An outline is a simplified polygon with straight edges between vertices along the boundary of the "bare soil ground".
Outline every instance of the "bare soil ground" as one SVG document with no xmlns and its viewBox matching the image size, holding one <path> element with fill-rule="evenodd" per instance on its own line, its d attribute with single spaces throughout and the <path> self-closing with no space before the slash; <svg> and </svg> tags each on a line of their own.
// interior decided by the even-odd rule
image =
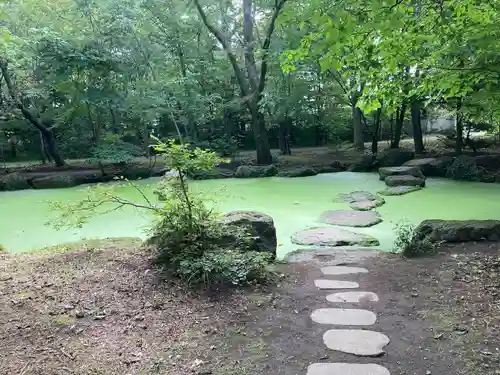
<svg viewBox="0 0 500 375">
<path fill-rule="evenodd" d="M 64 253 L 0 254 L 0 374 L 44 375 L 61 374 L 96 375 L 154 374 L 175 375 L 303 375 L 309 363 L 342 361 L 381 363 L 395 375 L 453 374 L 476 375 L 500 374 L 499 280 L 500 264 L 499 244 L 471 244 L 446 247 L 437 257 L 407 261 L 395 255 L 385 254 L 363 261 L 370 273 L 357 276 L 348 274 L 343 279 L 360 281 L 361 289 L 378 293 L 381 301 L 365 306 L 378 314 L 378 320 L 373 328 L 391 337 L 391 343 L 386 347 L 387 355 L 377 358 L 359 358 L 330 351 L 322 344 L 322 335 L 327 327 L 312 323 L 309 315 L 315 308 L 328 306 L 325 295 L 314 287 L 313 280 L 321 275 L 317 264 L 279 265 L 279 271 L 286 275 L 276 286 L 257 286 L 243 290 L 202 292 L 191 291 L 181 284 L 168 279 L 151 265 L 152 251 L 140 247 L 139 242 L 128 239 L 88 244 Z"/>
</svg>

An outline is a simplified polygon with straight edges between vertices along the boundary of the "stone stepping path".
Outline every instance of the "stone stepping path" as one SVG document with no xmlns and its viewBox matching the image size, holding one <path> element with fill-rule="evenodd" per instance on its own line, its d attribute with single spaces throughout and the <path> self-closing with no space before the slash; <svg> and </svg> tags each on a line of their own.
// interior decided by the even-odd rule
<svg viewBox="0 0 500 375">
<path fill-rule="evenodd" d="M 377 321 L 376 315 L 372 312 L 367 310 L 357 309 L 326 308 L 321 308 L 313 311 L 311 314 L 311 318 L 315 323 L 322 324 L 336 325 L 349 326 L 353 325 L 360 326 L 367 326 L 372 325 Z"/>
<path fill-rule="evenodd" d="M 379 356 L 385 353 L 383 349 L 390 341 L 386 335 L 375 331 L 347 329 L 333 329 L 327 331 L 323 336 L 323 340 L 325 344 L 329 349 L 359 356 Z"/>
<path fill-rule="evenodd" d="M 327 224 L 343 226 L 358 227 L 370 227 L 382 222 L 382 218 L 381 218 L 379 213 L 374 211 L 342 210 L 331 210 L 323 212 L 319 218 L 319 222 Z"/>
<path fill-rule="evenodd" d="M 317 286 L 320 290 L 324 290 L 347 289 L 354 289 L 359 288 L 359 284 L 357 282 L 345 281 L 336 280 L 324 279 L 319 279 L 314 281 L 316 288 Z"/>
<path fill-rule="evenodd" d="M 368 273 L 368 270 L 364 268 L 357 267 L 341 266 L 327 266 L 329 267 L 325 267 L 321 268 L 321 272 L 325 275 L 342 275 L 349 274 L 364 273 Z"/>
<path fill-rule="evenodd" d="M 376 364 L 362 364 L 340 363 L 315 363 L 308 367 L 307 375 L 390 375 L 389 371 L 386 368 Z"/>
<path fill-rule="evenodd" d="M 347 194 L 340 194 L 340 198 L 344 201 L 348 203 L 352 209 L 362 211 L 367 211 L 380 206 L 384 204 L 385 200 L 378 196 L 366 191 L 354 191 Z"/>
<path fill-rule="evenodd" d="M 356 263 L 364 259 L 379 255 L 373 248 L 363 247 L 345 246 L 343 247 L 336 247 L 332 248 L 328 247 L 317 247 L 298 249 L 287 254 L 284 258 L 284 262 L 295 263 L 302 263 L 307 262 L 316 263 L 321 265 L 330 264 L 349 264 Z"/>
<path fill-rule="evenodd" d="M 378 302 L 379 298 L 376 294 L 371 292 L 357 291 L 353 291 L 351 292 L 342 292 L 330 294 L 326 298 L 329 302 L 340 303 L 353 303 L 374 302 Z"/>
<path fill-rule="evenodd" d="M 330 227 L 319 228 L 312 228 L 297 232 L 291 238 L 292 243 L 300 245 L 317 246 L 349 246 L 353 245 L 370 246 L 379 246 L 379 241 L 375 238 L 368 235 L 353 232 L 339 228 Z"/>
<path fill-rule="evenodd" d="M 378 194 L 388 196 L 397 196 L 402 195 L 421 190 L 423 188 L 420 186 L 408 186 L 403 185 L 399 186 L 389 187 L 383 190 L 378 192 Z"/>
</svg>

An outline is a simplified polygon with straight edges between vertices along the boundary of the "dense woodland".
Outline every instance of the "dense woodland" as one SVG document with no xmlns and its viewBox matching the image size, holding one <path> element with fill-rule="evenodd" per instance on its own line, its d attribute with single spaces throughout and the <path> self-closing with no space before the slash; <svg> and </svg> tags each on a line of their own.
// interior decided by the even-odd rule
<svg viewBox="0 0 500 375">
<path fill-rule="evenodd" d="M 497 129 L 500 112 L 500 54 L 499 0 L 246 0 L 213 2 L 202 0 L 0 0 L 0 141 L 4 161 L 24 157 L 52 162 L 61 167 L 69 158 L 122 159 L 147 154 L 152 135 L 162 139 L 171 138 L 214 149 L 227 156 L 237 149 L 256 149 L 258 164 L 272 164 L 271 147 L 289 154 L 291 146 L 311 146 L 346 141 L 353 142 L 357 149 L 363 149 L 364 142 L 372 140 L 371 152 L 377 152 L 377 139 L 390 139 L 392 148 L 397 148 L 407 123 L 415 140 L 415 152 L 423 152 L 421 119 L 440 109 L 456 116 L 456 151 L 460 153 L 467 141 L 468 130 L 475 128 Z"/>
</svg>

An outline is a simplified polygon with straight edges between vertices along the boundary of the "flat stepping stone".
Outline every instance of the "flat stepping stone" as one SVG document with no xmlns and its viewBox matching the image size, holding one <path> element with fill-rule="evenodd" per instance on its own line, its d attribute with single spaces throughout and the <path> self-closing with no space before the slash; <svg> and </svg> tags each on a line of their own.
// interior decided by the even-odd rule
<svg viewBox="0 0 500 375">
<path fill-rule="evenodd" d="M 384 367 L 377 364 L 362 364 L 340 363 L 316 363 L 309 366 L 306 375 L 390 375 L 390 372 Z"/>
<path fill-rule="evenodd" d="M 393 176 L 389 176 L 385 178 L 385 182 L 387 186 L 391 187 L 398 186 L 416 186 L 425 187 L 425 179 L 409 175 L 395 175 Z"/>
<path fill-rule="evenodd" d="M 399 186 L 389 187 L 383 190 L 378 192 L 378 194 L 386 196 L 397 196 L 406 194 L 417 191 L 422 189 L 422 187 L 420 186 L 408 186 L 403 185 Z"/>
<path fill-rule="evenodd" d="M 348 264 L 358 263 L 362 260 L 376 256 L 380 256 L 380 253 L 372 248 L 362 247 L 355 247 L 350 246 L 346 247 L 338 247 L 332 248 L 324 247 L 316 248 L 318 247 L 297 249 L 284 256 L 284 261 L 290 263 L 315 263 L 319 265 L 325 265 Z"/>
<path fill-rule="evenodd" d="M 339 195 L 341 199 L 348 203 L 351 203 L 361 201 L 371 201 L 376 200 L 379 198 L 375 195 L 367 191 L 352 191 L 354 192 L 347 193 L 343 193 Z"/>
<path fill-rule="evenodd" d="M 355 303 L 374 302 L 378 302 L 379 298 L 376 294 L 371 292 L 355 291 L 351 291 L 349 292 L 342 292 L 330 294 L 326 298 L 329 302 L 338 303 Z"/>
<path fill-rule="evenodd" d="M 326 275 L 343 275 L 347 274 L 364 273 L 368 273 L 368 270 L 364 268 L 357 267 L 343 266 L 327 266 L 329 267 L 325 267 L 321 268 L 321 272 Z"/>
<path fill-rule="evenodd" d="M 322 290 L 347 289 L 354 289 L 359 288 L 359 284 L 356 282 L 338 280 L 324 279 L 318 279 L 314 281 L 316 287 L 317 287 Z"/>
<path fill-rule="evenodd" d="M 368 235 L 353 232 L 339 228 L 329 227 L 323 228 L 312 228 L 297 232 L 291 238 L 291 242 L 299 245 L 320 246 L 349 246 L 353 245 L 370 246 L 378 246 L 379 242 L 377 239 Z"/>
<path fill-rule="evenodd" d="M 319 222 L 327 224 L 343 226 L 360 227 L 369 227 L 377 224 L 383 221 L 382 220 L 379 213 L 373 211 L 343 210 L 329 210 L 322 213 L 319 219 Z"/>
<path fill-rule="evenodd" d="M 385 202 L 386 201 L 381 198 L 377 199 L 379 200 L 369 201 L 359 201 L 351 203 L 349 205 L 351 209 L 361 211 L 368 211 L 375 208 L 382 206 Z"/>
<path fill-rule="evenodd" d="M 385 353 L 383 349 L 385 346 L 389 344 L 390 340 L 386 335 L 375 331 L 365 330 L 347 330 L 333 329 L 327 331 L 323 336 L 324 343 L 329 349 L 359 356 L 379 356 Z"/>
<path fill-rule="evenodd" d="M 403 175 L 410 175 L 416 177 L 422 178 L 426 179 L 420 168 L 416 166 L 400 166 L 398 167 L 382 167 L 378 169 L 380 180 L 384 181 L 388 176 Z"/>
<path fill-rule="evenodd" d="M 315 309 L 311 314 L 311 318 L 315 323 L 322 324 L 339 325 L 346 326 L 348 325 L 365 326 L 373 325 L 376 321 L 377 317 L 374 313 L 368 310 L 358 309 L 327 308 Z"/>
</svg>

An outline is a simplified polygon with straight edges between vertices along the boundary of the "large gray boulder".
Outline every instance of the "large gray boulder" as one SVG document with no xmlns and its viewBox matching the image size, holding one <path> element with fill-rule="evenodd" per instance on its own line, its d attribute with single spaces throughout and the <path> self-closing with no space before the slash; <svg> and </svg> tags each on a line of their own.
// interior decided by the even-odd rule
<svg viewBox="0 0 500 375">
<path fill-rule="evenodd" d="M 411 166 L 420 168 L 424 175 L 430 177 L 446 177 L 448 167 L 453 163 L 453 157 L 445 156 L 442 157 L 434 158 L 430 158 L 416 159 L 410 160 L 404 163 L 404 166 Z"/>
<path fill-rule="evenodd" d="M 385 182 L 387 186 L 391 187 L 400 186 L 416 186 L 425 187 L 425 179 L 423 178 L 417 177 L 410 175 L 392 175 L 394 176 L 389 176 L 385 178 Z"/>
<path fill-rule="evenodd" d="M 457 242 L 480 241 L 500 241 L 500 220 L 424 220 L 415 230 L 415 241 L 421 241 L 427 238 L 434 242 Z"/>
<path fill-rule="evenodd" d="M 386 177 L 390 176 L 409 175 L 420 178 L 425 178 L 425 177 L 420 168 L 413 166 L 401 166 L 397 167 L 383 167 L 379 168 L 379 172 L 380 180 L 384 181 Z"/>
<path fill-rule="evenodd" d="M 303 177 L 314 176 L 318 174 L 318 173 L 314 168 L 308 167 L 297 167 L 297 168 L 281 170 L 279 172 L 277 176 L 280 177 L 286 177 L 290 178 L 299 177 Z"/>
<path fill-rule="evenodd" d="M 408 150 L 402 149 L 389 149 L 378 154 L 376 160 L 377 165 L 380 167 L 387 167 L 400 166 L 414 157 L 414 152 Z"/>
<path fill-rule="evenodd" d="M 29 178 L 28 176 L 16 172 L 10 173 L 4 175 L 0 177 L 0 191 L 4 190 L 7 191 L 30 189 L 31 187 L 29 183 Z"/>
<path fill-rule="evenodd" d="M 251 178 L 268 177 L 275 176 L 278 172 L 277 167 L 273 165 L 263 166 L 249 166 L 243 165 L 245 166 L 239 166 L 234 174 L 234 177 L 239 178 Z"/>
<path fill-rule="evenodd" d="M 223 237 L 222 241 L 225 247 L 233 247 L 250 251 L 267 252 L 271 254 L 275 257 L 276 253 L 277 243 L 276 229 L 272 217 L 264 213 L 253 211 L 234 211 L 227 214 L 221 219 L 220 224 L 226 227 L 223 231 Z"/>
</svg>

